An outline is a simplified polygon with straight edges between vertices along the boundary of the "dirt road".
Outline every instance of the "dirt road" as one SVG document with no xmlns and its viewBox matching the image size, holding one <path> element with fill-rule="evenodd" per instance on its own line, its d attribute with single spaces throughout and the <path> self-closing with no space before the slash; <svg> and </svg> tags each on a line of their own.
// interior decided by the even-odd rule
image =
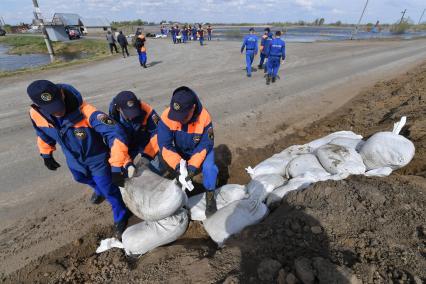
<svg viewBox="0 0 426 284">
<path fill-rule="evenodd" d="M 239 53 L 239 42 L 212 42 L 202 48 L 196 43 L 172 46 L 167 40 L 151 40 L 148 45 L 149 70 L 141 69 L 135 56 L 125 59 L 119 57 L 100 63 L 0 80 L 0 160 L 0 213 L 1 217 L 0 270 L 9 273 L 23 266 L 34 259 L 56 249 L 86 233 L 94 225 L 109 224 L 111 217 L 107 204 L 94 208 L 86 201 L 91 191 L 75 184 L 66 169 L 62 154 L 55 154 L 63 166 L 57 173 L 51 173 L 44 168 L 35 146 L 35 137 L 27 115 L 29 101 L 26 95 L 26 87 L 32 80 L 44 78 L 57 82 L 67 82 L 77 87 L 88 101 L 105 111 L 113 95 L 125 89 L 134 91 L 161 112 L 167 104 L 173 90 L 180 85 L 186 85 L 195 89 L 211 113 L 215 122 L 217 142 L 228 145 L 232 149 L 249 146 L 258 147 L 266 145 L 276 138 L 275 132 L 290 132 L 295 128 L 317 119 L 331 112 L 348 101 L 363 88 L 379 80 L 405 71 L 426 57 L 426 40 L 361 42 L 336 42 L 288 45 L 288 59 L 281 72 L 282 79 L 272 86 L 265 86 L 262 72 L 256 72 L 251 80 L 245 77 L 243 58 Z"/>
</svg>

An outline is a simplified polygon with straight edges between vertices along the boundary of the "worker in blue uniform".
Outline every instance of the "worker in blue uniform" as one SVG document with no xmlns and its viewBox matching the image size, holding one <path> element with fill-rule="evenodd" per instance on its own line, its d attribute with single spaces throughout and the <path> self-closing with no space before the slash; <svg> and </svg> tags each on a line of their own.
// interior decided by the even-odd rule
<svg viewBox="0 0 426 284">
<path fill-rule="evenodd" d="M 80 93 L 73 86 L 66 84 L 55 84 L 47 80 L 37 80 L 28 85 L 27 92 L 33 103 L 30 109 L 30 117 L 37 136 L 37 144 L 45 165 L 50 170 L 54 171 L 61 166 L 53 157 L 57 142 L 61 146 L 69 168 L 74 178 L 77 182 L 89 185 L 93 188 L 94 192 L 91 199 L 92 203 L 98 204 L 105 199 L 111 204 L 116 231 L 119 238 L 126 227 L 128 218 L 130 214 L 123 202 L 118 186 L 124 186 L 124 177 L 133 177 L 135 170 L 131 158 L 128 153 L 127 138 L 123 129 L 110 117 L 84 101 Z"/>
<path fill-rule="evenodd" d="M 197 29 L 195 23 L 194 26 L 192 28 L 192 40 L 195 41 L 197 40 Z"/>
<path fill-rule="evenodd" d="M 128 141 L 129 154 L 133 160 L 138 154 L 150 161 L 150 168 L 155 172 L 161 175 L 164 171 L 160 164 L 159 155 L 159 150 L 157 138 L 157 128 L 160 118 L 156 112 L 149 104 L 138 99 L 134 93 L 130 91 L 122 91 L 116 95 L 110 103 L 109 112 L 110 117 L 119 123 L 126 132 Z"/>
<path fill-rule="evenodd" d="M 267 70 L 266 65 L 266 63 L 264 67 L 264 65 L 266 57 L 267 59 L 266 53 L 267 47 L 271 42 L 273 38 L 273 34 L 271 33 L 270 28 L 265 28 L 265 32 L 261 39 L 260 46 L 260 61 L 258 67 L 260 69 L 264 68 L 266 74 Z"/>
<path fill-rule="evenodd" d="M 245 36 L 241 48 L 241 52 L 242 54 L 245 48 L 246 52 L 246 65 L 247 77 L 251 77 L 252 65 L 254 58 L 258 51 L 258 38 L 255 34 L 254 28 L 250 28 L 250 34 Z"/>
<path fill-rule="evenodd" d="M 266 79 L 266 83 L 268 86 L 272 80 L 273 84 L 276 80 L 277 75 L 281 64 L 281 60 L 285 60 L 286 56 L 285 49 L 285 42 L 281 38 L 281 31 L 277 31 L 275 34 L 275 38 L 271 41 L 271 44 L 267 48 L 266 52 L 268 59 L 267 66 L 268 70 Z"/>
<path fill-rule="evenodd" d="M 177 30 L 175 26 L 172 26 L 170 31 L 171 33 L 173 43 L 176 44 L 177 41 L 176 36 L 177 36 L 176 32 Z"/>
<path fill-rule="evenodd" d="M 216 188 L 218 169 L 214 160 L 214 136 L 213 127 L 210 114 L 202 105 L 198 97 L 193 90 L 187 87 L 183 86 L 174 91 L 169 108 L 164 111 L 161 117 L 158 128 L 158 142 L 162 159 L 171 170 L 175 172 L 177 176 L 181 176 L 180 167 L 180 163 L 181 159 L 187 161 L 187 167 L 189 179 L 202 172 L 203 180 L 203 185 L 206 191 L 206 215 L 210 216 L 217 210 L 214 192 Z"/>
</svg>

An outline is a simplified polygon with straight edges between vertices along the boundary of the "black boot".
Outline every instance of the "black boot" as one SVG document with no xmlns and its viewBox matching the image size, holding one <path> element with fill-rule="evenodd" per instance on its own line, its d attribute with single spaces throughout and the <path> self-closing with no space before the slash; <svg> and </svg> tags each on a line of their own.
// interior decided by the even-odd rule
<svg viewBox="0 0 426 284">
<path fill-rule="evenodd" d="M 259 64 L 258 66 L 259 70 L 260 68 L 261 70 L 263 65 Z"/>
<path fill-rule="evenodd" d="M 119 222 L 114 223 L 115 235 L 117 239 L 121 240 L 123 232 L 124 232 L 127 227 L 128 221 L 128 217 L 127 215 L 124 219 Z"/>
<path fill-rule="evenodd" d="M 271 80 L 271 77 L 268 75 L 267 74 L 266 81 L 266 85 L 269 85 Z"/>
<path fill-rule="evenodd" d="M 276 77 L 273 77 L 272 79 L 272 83 L 275 83 L 276 81 Z"/>
<path fill-rule="evenodd" d="M 144 66 L 142 67 L 147 68 L 147 65 L 145 64 L 142 65 Z"/>
<path fill-rule="evenodd" d="M 90 200 L 91 203 L 94 204 L 98 204 L 102 203 L 105 199 L 102 195 L 99 195 L 95 192 L 94 192 L 91 197 Z"/>
<path fill-rule="evenodd" d="M 206 194 L 206 209 L 205 213 L 207 218 L 214 214 L 217 210 L 215 195 L 215 192 L 213 191 L 207 191 Z"/>
</svg>

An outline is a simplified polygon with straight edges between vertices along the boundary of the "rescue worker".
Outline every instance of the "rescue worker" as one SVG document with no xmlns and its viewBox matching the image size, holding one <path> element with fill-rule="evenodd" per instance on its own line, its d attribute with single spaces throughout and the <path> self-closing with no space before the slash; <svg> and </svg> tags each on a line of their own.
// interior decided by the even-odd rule
<svg viewBox="0 0 426 284">
<path fill-rule="evenodd" d="M 172 96 L 170 107 L 165 110 L 162 115 L 158 127 L 158 143 L 162 160 L 175 172 L 177 176 L 181 176 L 180 169 L 180 159 L 187 161 L 188 178 L 191 179 L 202 171 L 203 185 L 206 191 L 206 215 L 210 216 L 217 210 L 214 193 L 218 174 L 218 169 L 214 160 L 214 136 L 213 127 L 210 115 L 207 110 L 203 107 L 198 97 L 193 90 L 184 86 L 176 89 Z"/>
<path fill-rule="evenodd" d="M 203 29 L 201 24 L 200 23 L 199 28 L 197 31 L 197 35 L 199 39 L 200 45 L 203 46 L 204 42 L 204 33 L 205 33 L 204 29 Z"/>
<path fill-rule="evenodd" d="M 213 30 L 211 26 L 212 25 L 208 25 L 207 29 L 208 37 L 208 41 L 211 41 L 212 37 L 212 30 Z"/>
<path fill-rule="evenodd" d="M 275 38 L 271 41 L 271 43 L 268 47 L 266 53 L 268 60 L 267 64 L 268 72 L 266 79 L 266 84 L 269 85 L 271 81 L 271 79 L 273 84 L 276 80 L 277 75 L 281 64 L 281 58 L 284 62 L 286 56 L 285 51 L 285 42 L 280 38 L 281 36 L 281 31 L 277 31 L 275 34 Z"/>
<path fill-rule="evenodd" d="M 65 156 L 69 168 L 76 181 L 90 186 L 95 190 L 90 201 L 95 204 L 99 204 L 106 198 L 112 208 L 113 216 L 116 232 L 119 237 L 126 227 L 130 214 L 123 202 L 118 186 L 123 186 L 125 177 L 131 178 L 136 170 L 128 153 L 127 139 L 124 130 L 110 117 L 84 101 L 80 93 L 73 86 L 66 84 L 55 84 L 46 80 L 37 80 L 28 85 L 27 92 L 33 103 L 30 109 L 30 117 L 37 136 L 37 144 L 45 166 L 50 170 L 54 171 L 61 166 L 53 157 L 53 153 L 56 149 L 56 142 L 60 145 Z"/>
<path fill-rule="evenodd" d="M 258 37 L 255 35 L 254 28 L 249 28 L 250 34 L 245 36 L 241 48 L 241 52 L 242 54 L 245 48 L 246 50 L 246 65 L 247 77 L 251 77 L 252 65 L 254 58 L 258 51 Z"/>
<path fill-rule="evenodd" d="M 265 61 L 266 57 L 267 45 L 269 45 L 271 42 L 273 38 L 273 34 L 271 33 L 270 28 L 265 28 L 265 32 L 263 36 L 262 37 L 260 45 L 260 61 L 258 67 L 260 69 L 264 68 L 265 72 L 267 71 L 266 64 L 264 65 L 266 66 L 263 65 Z"/>
<path fill-rule="evenodd" d="M 171 31 L 172 40 L 175 45 L 176 43 L 176 30 L 175 26 L 172 26 Z"/>
<path fill-rule="evenodd" d="M 140 154 L 151 162 L 151 166 L 154 171 L 160 174 L 164 173 L 160 167 L 158 154 L 159 150 L 157 139 L 157 128 L 160 118 L 154 109 L 147 103 L 139 100 L 133 92 L 129 91 L 122 91 L 115 96 L 110 104 L 109 111 L 109 116 L 119 123 L 127 134 L 129 153 L 133 160 L 138 154 Z"/>
<path fill-rule="evenodd" d="M 135 43 L 135 47 L 137 51 L 140 64 L 143 68 L 147 68 L 147 64 L 146 66 L 147 60 L 147 56 L 146 49 L 145 45 L 146 39 L 145 35 L 142 33 L 141 34 L 137 36 Z"/>
<path fill-rule="evenodd" d="M 182 42 L 185 43 L 187 42 L 188 38 L 188 28 L 185 26 L 182 31 Z"/>
<path fill-rule="evenodd" d="M 126 53 L 128 58 L 130 56 L 128 50 L 127 45 L 128 47 L 128 42 L 126 36 L 122 33 L 124 32 L 120 31 L 118 37 L 117 35 L 117 40 L 121 48 L 123 57 L 124 59 Z"/>
<path fill-rule="evenodd" d="M 197 29 L 195 23 L 192 29 L 192 35 L 193 41 L 196 41 L 197 39 Z"/>
</svg>

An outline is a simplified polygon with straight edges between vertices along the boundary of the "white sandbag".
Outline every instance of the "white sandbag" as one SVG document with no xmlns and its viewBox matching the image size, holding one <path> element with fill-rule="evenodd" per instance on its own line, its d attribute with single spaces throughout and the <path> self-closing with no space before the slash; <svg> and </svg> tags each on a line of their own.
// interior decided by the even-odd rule
<svg viewBox="0 0 426 284">
<path fill-rule="evenodd" d="M 316 177 L 317 180 L 323 180 L 330 175 L 322 166 L 314 154 L 305 154 L 297 157 L 290 162 L 286 170 L 286 174 L 288 178 L 293 178 L 302 176 L 308 173 L 312 176 Z"/>
<path fill-rule="evenodd" d="M 268 209 L 266 205 L 257 199 L 251 198 L 248 198 L 237 201 L 235 201 L 219 210 L 214 214 L 203 222 L 205 228 L 209 235 L 219 246 L 223 245 L 224 241 L 232 235 L 238 233 L 246 227 L 257 223 L 264 219 L 268 213 Z"/>
<path fill-rule="evenodd" d="M 232 184 L 228 184 L 218 188 L 215 192 L 217 209 L 220 209 L 233 202 L 247 197 L 247 193 L 245 185 Z M 200 194 L 196 195 L 189 198 L 187 206 L 190 210 L 190 216 L 192 220 L 202 221 L 206 219 L 205 211 L 206 209 L 205 192 Z"/>
<path fill-rule="evenodd" d="M 395 170 L 405 166 L 413 159 L 415 152 L 415 146 L 410 140 L 400 135 L 390 132 L 379 132 L 370 137 L 360 149 L 360 153 L 366 166 L 367 170 L 377 169 L 384 167 L 389 167 Z"/>
<path fill-rule="evenodd" d="M 339 138 L 332 139 L 329 144 L 332 144 L 342 146 L 348 148 L 354 149 L 357 151 L 359 151 L 362 146 L 362 145 L 366 142 L 361 139 L 347 138 L 343 137 L 339 137 Z"/>
<path fill-rule="evenodd" d="M 279 187 L 269 194 L 266 202 L 269 207 L 273 204 L 280 202 L 287 193 L 291 192 L 291 191 L 304 189 L 308 187 L 313 183 L 316 182 L 316 178 L 308 174 L 302 177 L 298 177 L 291 179 L 284 185 Z"/>
<path fill-rule="evenodd" d="M 145 168 L 141 168 L 138 176 L 126 181 L 125 187 L 120 189 L 124 202 L 131 212 L 142 220 L 153 221 L 160 220 L 172 215 L 186 203 L 186 195 L 174 180 L 169 180 L 158 175 Z"/>
<path fill-rule="evenodd" d="M 264 201 L 269 193 L 270 193 L 275 189 L 280 186 L 284 184 L 285 180 L 282 176 L 275 174 L 271 174 L 269 175 L 262 175 L 258 176 L 251 180 L 247 186 L 247 192 L 249 196 L 259 200 Z"/>
<path fill-rule="evenodd" d="M 381 168 L 370 170 L 365 173 L 365 176 L 370 177 L 384 177 L 389 176 L 392 172 L 393 171 L 392 168 L 388 167 L 385 167 Z"/>
<path fill-rule="evenodd" d="M 251 178 L 254 178 L 259 175 L 276 174 L 283 176 L 285 175 L 285 170 L 289 162 L 294 158 L 299 155 L 309 153 L 311 152 L 311 148 L 306 145 L 294 145 L 287 148 L 281 152 L 277 154 L 275 154 L 271 157 L 263 161 L 257 165 L 253 168 L 249 167 L 245 170 L 250 174 Z"/>
<path fill-rule="evenodd" d="M 324 169 L 328 172 L 334 175 L 347 173 L 355 175 L 358 174 L 364 174 L 366 170 L 362 157 L 357 153 L 355 149 L 333 144 L 327 144 L 320 147 L 316 150 L 316 156 Z"/>
<path fill-rule="evenodd" d="M 122 236 L 122 243 L 127 255 L 135 255 L 143 254 L 157 247 L 170 243 L 174 241 L 184 234 L 187 228 L 189 220 L 188 219 L 188 213 L 186 209 L 181 209 L 174 215 L 158 221 L 144 221 L 129 227 L 125 230 Z"/>
<path fill-rule="evenodd" d="M 351 131 L 339 131 L 330 134 L 326 136 L 319 139 L 318 139 L 306 144 L 315 150 L 320 147 L 331 142 L 333 139 L 338 138 L 347 138 L 356 139 L 360 139 L 364 138 L 360 135 L 358 135 Z"/>
</svg>

